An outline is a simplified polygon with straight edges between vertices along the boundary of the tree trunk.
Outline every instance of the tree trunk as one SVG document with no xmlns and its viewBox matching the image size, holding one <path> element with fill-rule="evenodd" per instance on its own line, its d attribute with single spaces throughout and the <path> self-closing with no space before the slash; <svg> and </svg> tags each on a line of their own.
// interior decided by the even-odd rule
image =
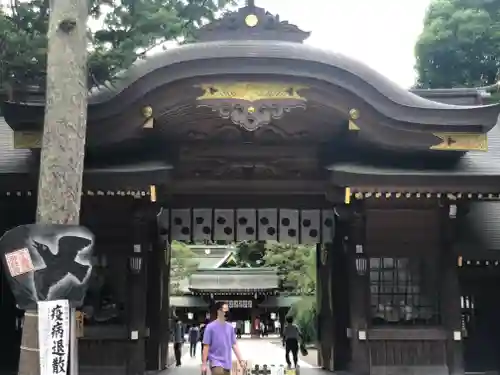
<svg viewBox="0 0 500 375">
<path fill-rule="evenodd" d="M 46 107 L 38 191 L 37 223 L 78 224 L 79 221 L 86 128 L 87 104 L 87 44 L 86 23 L 88 15 L 88 2 L 80 0 L 51 0 L 48 36 L 47 84 L 46 93 Z M 38 320 L 36 311 L 26 311 L 24 324 L 18 375 L 38 375 L 40 371 L 38 345 Z"/>
</svg>

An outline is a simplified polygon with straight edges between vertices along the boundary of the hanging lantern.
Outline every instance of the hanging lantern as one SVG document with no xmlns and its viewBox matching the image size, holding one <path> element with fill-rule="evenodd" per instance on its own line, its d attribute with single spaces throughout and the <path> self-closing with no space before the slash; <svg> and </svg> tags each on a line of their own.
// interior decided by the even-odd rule
<svg viewBox="0 0 500 375">
<path fill-rule="evenodd" d="M 365 275 L 367 271 L 367 260 L 364 254 L 363 247 L 363 246 L 359 244 L 357 245 L 356 246 L 356 257 L 355 261 L 356 269 L 357 274 L 361 276 Z"/>
</svg>

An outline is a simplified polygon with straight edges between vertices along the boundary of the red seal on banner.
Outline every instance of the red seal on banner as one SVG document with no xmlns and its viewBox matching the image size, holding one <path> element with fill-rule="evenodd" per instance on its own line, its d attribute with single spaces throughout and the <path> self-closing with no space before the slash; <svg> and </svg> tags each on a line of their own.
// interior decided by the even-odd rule
<svg viewBox="0 0 500 375">
<path fill-rule="evenodd" d="M 19 276 L 35 270 L 33 264 L 28 248 L 24 248 L 5 254 L 6 261 L 10 275 L 13 277 Z"/>
</svg>

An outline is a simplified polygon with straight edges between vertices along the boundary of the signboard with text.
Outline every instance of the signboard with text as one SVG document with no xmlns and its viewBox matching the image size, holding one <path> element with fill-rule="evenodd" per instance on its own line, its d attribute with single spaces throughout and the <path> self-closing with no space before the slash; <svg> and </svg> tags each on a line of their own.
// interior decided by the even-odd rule
<svg viewBox="0 0 500 375">
<path fill-rule="evenodd" d="M 66 375 L 68 371 L 69 343 L 70 325 L 70 309 L 68 300 L 57 300 L 53 301 L 43 301 L 38 303 L 39 342 L 40 364 L 40 375 Z"/>
</svg>

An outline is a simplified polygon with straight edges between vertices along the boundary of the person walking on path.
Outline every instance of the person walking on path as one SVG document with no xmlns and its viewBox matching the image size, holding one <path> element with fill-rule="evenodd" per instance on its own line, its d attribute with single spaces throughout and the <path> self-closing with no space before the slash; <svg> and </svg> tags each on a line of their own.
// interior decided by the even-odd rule
<svg viewBox="0 0 500 375">
<path fill-rule="evenodd" d="M 197 344 L 199 340 L 200 336 L 200 330 L 198 326 L 197 325 L 193 325 L 189 330 L 188 334 L 190 346 L 190 355 L 192 359 L 196 356 L 196 352 Z"/>
<path fill-rule="evenodd" d="M 290 352 L 292 353 L 293 360 L 295 369 L 298 367 L 298 361 L 299 341 L 301 337 L 301 332 L 297 325 L 293 323 L 293 317 L 289 316 L 285 318 L 287 323 L 285 326 L 283 332 L 283 343 L 285 347 L 285 357 L 288 367 L 291 367 Z"/>
<path fill-rule="evenodd" d="M 233 326 L 227 322 L 229 314 L 228 304 L 224 302 L 217 302 L 215 306 L 217 313 L 217 319 L 210 323 L 206 326 L 203 339 L 202 369 L 202 374 L 206 374 L 209 367 L 210 367 L 212 375 L 230 375 L 232 367 L 232 352 L 233 350 L 240 367 L 244 370 L 246 366 L 246 362 L 242 360 Z"/>
<path fill-rule="evenodd" d="M 176 366 L 179 367 L 181 366 L 181 362 L 182 350 L 185 340 L 184 335 L 184 328 L 182 322 L 178 319 L 175 326 L 174 327 L 174 351 L 176 363 Z"/>
</svg>

